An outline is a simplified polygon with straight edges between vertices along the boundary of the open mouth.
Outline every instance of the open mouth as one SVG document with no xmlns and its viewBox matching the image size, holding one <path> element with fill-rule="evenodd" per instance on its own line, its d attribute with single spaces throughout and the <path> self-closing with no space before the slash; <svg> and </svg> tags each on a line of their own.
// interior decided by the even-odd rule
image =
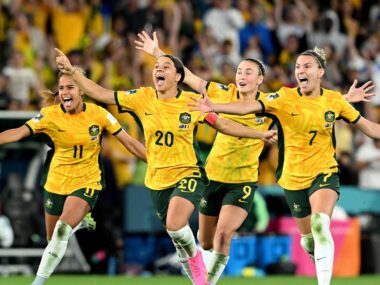
<svg viewBox="0 0 380 285">
<path fill-rule="evenodd" d="M 299 78 L 299 80 L 301 87 L 306 87 L 308 84 L 308 79 L 306 78 Z"/>
<path fill-rule="evenodd" d="M 71 106 L 73 101 L 71 97 L 64 97 L 63 99 L 62 97 L 63 104 L 65 107 L 69 107 Z"/>
<path fill-rule="evenodd" d="M 165 78 L 165 77 L 161 75 L 157 75 L 159 76 L 156 76 L 156 80 L 157 86 L 162 86 L 164 84 Z"/>
</svg>

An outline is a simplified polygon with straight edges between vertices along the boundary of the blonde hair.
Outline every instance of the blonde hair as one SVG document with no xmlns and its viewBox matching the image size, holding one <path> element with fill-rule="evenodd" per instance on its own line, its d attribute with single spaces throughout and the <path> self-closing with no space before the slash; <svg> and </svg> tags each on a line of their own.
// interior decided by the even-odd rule
<svg viewBox="0 0 380 285">
<path fill-rule="evenodd" d="M 320 68 L 325 68 L 326 66 L 326 55 L 324 49 L 316 47 L 315 46 L 313 50 L 308 50 L 304 52 L 301 53 L 301 55 L 308 55 L 314 57 L 314 58 L 317 62 Z"/>
<path fill-rule="evenodd" d="M 39 94 L 41 101 L 41 103 L 42 107 L 46 107 L 54 105 L 59 103 L 59 101 L 55 99 L 58 94 L 58 92 L 53 93 L 52 91 L 48 90 L 44 90 L 39 93 Z"/>
<path fill-rule="evenodd" d="M 58 91 L 56 92 L 55 93 L 49 90 L 44 90 L 38 93 L 41 100 L 41 103 L 42 107 L 46 107 L 58 104 L 60 103 L 59 100 L 57 100 Z M 75 70 L 81 72 L 79 73 L 85 74 L 84 70 L 81 68 L 77 66 L 74 66 Z M 60 72 L 57 74 L 58 80 L 64 75 L 66 75 L 70 76 L 70 75 Z"/>
</svg>

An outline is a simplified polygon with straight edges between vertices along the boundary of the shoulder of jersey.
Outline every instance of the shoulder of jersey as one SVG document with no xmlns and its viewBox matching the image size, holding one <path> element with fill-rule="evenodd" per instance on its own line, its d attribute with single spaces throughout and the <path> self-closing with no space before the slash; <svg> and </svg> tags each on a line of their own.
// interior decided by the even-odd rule
<svg viewBox="0 0 380 285">
<path fill-rule="evenodd" d="M 280 92 L 288 94 L 298 94 L 297 87 L 288 87 L 284 86 L 280 88 L 276 93 Z"/>
<path fill-rule="evenodd" d="M 343 98 L 341 93 L 338 91 L 327 89 L 321 89 L 323 90 L 323 94 L 326 96 L 327 96 L 332 99 L 339 99 Z"/>
<path fill-rule="evenodd" d="M 183 90 L 181 92 L 181 96 L 179 97 L 188 97 L 186 98 L 193 97 L 198 97 L 202 98 L 203 96 L 202 94 L 195 92 L 191 91 L 187 91 Z"/>
<path fill-rule="evenodd" d="M 103 107 L 94 103 L 89 103 L 91 102 L 87 103 L 86 101 L 85 105 L 86 103 L 86 110 L 92 111 L 93 110 L 104 109 Z"/>
<path fill-rule="evenodd" d="M 53 105 L 41 108 L 40 113 L 46 115 L 44 116 L 51 114 L 55 114 L 56 116 L 57 112 L 62 112 L 62 110 L 60 104 L 55 104 Z"/>
</svg>

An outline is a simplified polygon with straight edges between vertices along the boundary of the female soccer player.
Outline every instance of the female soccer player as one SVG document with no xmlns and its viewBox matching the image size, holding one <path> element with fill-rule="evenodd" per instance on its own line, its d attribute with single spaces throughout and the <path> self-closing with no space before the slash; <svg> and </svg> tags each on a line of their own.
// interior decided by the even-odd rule
<svg viewBox="0 0 380 285">
<path fill-rule="evenodd" d="M 33 285 L 43 285 L 53 272 L 66 252 L 69 237 L 77 230 L 83 226 L 81 222 L 84 218 L 94 207 L 100 191 L 104 188 L 104 176 L 102 172 L 102 164 L 100 156 L 101 138 L 103 130 L 110 132 L 130 151 L 142 160 L 146 161 L 146 151 L 144 146 L 125 132 L 117 121 L 108 111 L 96 105 L 82 102 L 83 93 L 75 83 L 72 77 L 66 74 L 60 73 L 59 78 L 57 97 L 61 103 L 52 105 L 41 109 L 40 113 L 20 127 L 0 132 L 0 144 L 10 143 L 35 134 L 43 134 L 47 140 L 47 144 L 50 148 L 45 163 L 41 182 L 44 189 L 44 201 L 47 238 L 49 242 L 45 250 Z"/>
<path fill-rule="evenodd" d="M 247 103 L 213 104 L 208 98 L 202 99 L 194 98 L 198 103 L 193 105 L 204 112 L 219 112 L 233 114 L 265 113 L 277 122 L 279 142 L 279 166 L 277 172 L 278 184 L 284 188 L 289 207 L 302 235 L 301 245 L 315 260 L 318 281 L 319 285 L 330 285 L 332 275 L 334 251 L 334 245 L 330 230 L 330 219 L 339 194 L 338 164 L 335 158 L 334 124 L 337 119 L 342 119 L 357 126 L 363 133 L 372 138 L 380 139 L 380 125 L 372 122 L 360 116 L 359 112 L 352 107 L 339 92 L 321 88 L 321 81 L 325 71 L 326 60 L 323 50 L 316 48 L 304 52 L 298 56 L 295 66 L 295 76 L 298 83 L 298 88 L 290 88 L 282 87 L 278 92 L 266 95 L 255 102 Z M 363 93 L 367 93 L 373 86 L 367 83 L 360 88 Z"/>
<path fill-rule="evenodd" d="M 208 272 L 208 282 L 215 285 L 228 262 L 230 251 L 230 243 L 234 233 L 244 222 L 252 206 L 254 193 L 257 186 L 259 157 L 264 145 L 263 140 L 234 137 L 218 133 L 208 156 L 205 169 L 210 182 L 203 194 L 200 204 L 199 212 L 199 228 L 198 237 L 201 247 L 206 250 L 212 250 L 211 257 L 206 265 Z M 265 74 L 265 66 L 257 59 L 246 59 L 239 64 L 236 74 L 236 84 L 223 85 L 216 82 L 208 82 L 192 73 L 189 69 L 185 69 L 184 83 L 201 93 L 207 93 L 212 100 L 223 103 L 232 102 L 252 102 L 262 96 L 258 89 L 264 78 Z M 271 126 L 272 120 L 266 117 L 249 114 L 244 116 L 226 115 L 224 117 L 258 130 L 267 130 Z M 138 35 L 140 40 L 136 41 L 136 48 L 156 57 L 162 56 L 164 53 L 160 50 L 155 31 L 152 38 L 144 31 Z"/>
<path fill-rule="evenodd" d="M 120 112 L 132 111 L 142 124 L 147 147 L 147 154 L 148 166 L 145 183 L 150 190 L 153 203 L 158 216 L 172 239 L 181 260 L 188 260 L 188 267 L 184 268 L 196 285 L 207 284 L 207 274 L 201 254 L 196 248 L 195 240 L 188 223 L 189 218 L 200 202 L 201 192 L 208 181 L 201 162 L 197 154 L 197 146 L 194 135 L 199 121 L 205 121 L 221 132 L 236 136 L 257 138 L 268 140 L 276 136 L 276 131 L 261 132 L 219 117 L 215 114 L 203 115 L 199 112 L 188 112 L 188 105 L 193 101 L 189 98 L 193 96 L 201 98 L 200 94 L 178 90 L 178 85 L 184 78 L 184 68 L 180 60 L 170 55 L 165 55 L 158 58 L 153 71 L 153 80 L 156 88 L 144 87 L 124 92 L 108 90 L 103 88 L 76 71 L 62 51 L 56 50 L 57 54 L 56 61 L 60 70 L 72 75 L 75 81 L 86 94 L 94 99 L 107 104 L 118 104 Z"/>
</svg>

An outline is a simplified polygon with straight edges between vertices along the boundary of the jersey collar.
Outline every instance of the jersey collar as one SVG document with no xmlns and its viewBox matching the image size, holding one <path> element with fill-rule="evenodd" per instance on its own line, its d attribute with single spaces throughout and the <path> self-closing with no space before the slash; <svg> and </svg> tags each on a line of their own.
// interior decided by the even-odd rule
<svg viewBox="0 0 380 285">
<path fill-rule="evenodd" d="M 60 105 L 61 110 L 65 113 L 66 113 L 66 111 L 62 103 Z M 83 105 L 82 110 L 84 113 L 86 110 L 86 105 L 83 101 Z"/>
<path fill-rule="evenodd" d="M 176 98 L 179 98 L 182 92 L 182 90 L 178 88 L 177 89 L 177 93 Z"/>
<path fill-rule="evenodd" d="M 257 101 L 260 95 L 260 91 L 257 91 L 255 98 Z M 238 90 L 237 93 L 237 99 L 240 99 L 240 94 Z"/>
<path fill-rule="evenodd" d="M 175 98 L 179 98 L 182 92 L 182 90 L 178 88 L 177 89 L 177 93 L 175 97 Z M 157 90 L 155 90 L 156 96 L 157 99 L 158 97 Z"/>
<path fill-rule="evenodd" d="M 302 97 L 303 96 L 300 90 L 300 87 L 297 87 L 297 91 L 300 97 L 301 96 Z M 324 89 L 320 88 L 320 96 L 324 95 L 323 94 L 323 90 Z"/>
</svg>

